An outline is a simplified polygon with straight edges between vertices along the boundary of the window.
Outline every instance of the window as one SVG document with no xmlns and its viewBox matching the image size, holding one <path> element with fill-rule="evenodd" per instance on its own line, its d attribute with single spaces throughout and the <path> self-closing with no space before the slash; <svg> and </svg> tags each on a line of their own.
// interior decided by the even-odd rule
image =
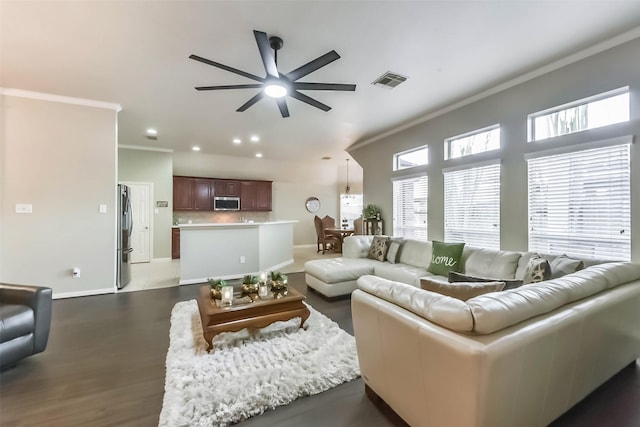
<svg viewBox="0 0 640 427">
<path fill-rule="evenodd" d="M 427 175 L 418 177 L 396 180 L 393 183 L 393 235 L 419 240 L 426 241 L 428 237 L 427 230 L 428 179 Z"/>
<path fill-rule="evenodd" d="M 428 146 L 424 146 L 419 148 L 395 154 L 394 157 L 394 170 L 400 170 L 428 164 Z"/>
<path fill-rule="evenodd" d="M 553 155 L 540 154 L 528 159 L 529 250 L 552 254 L 565 254 L 583 258 L 599 259 L 630 260 L 630 151 L 628 142 L 623 144 Z"/>
<path fill-rule="evenodd" d="M 490 127 L 474 131 L 469 133 L 446 139 L 445 142 L 445 160 L 458 158 L 470 155 L 496 150 L 500 148 L 500 125 L 495 125 Z"/>
<path fill-rule="evenodd" d="M 445 241 L 450 242 L 465 242 L 468 246 L 496 249 L 500 249 L 500 163 L 493 162 L 491 164 L 463 169 L 444 171 L 445 209 Z"/>
<path fill-rule="evenodd" d="M 528 116 L 529 128 L 529 142 L 545 139 L 609 125 L 622 122 L 629 121 L 630 110 L 629 101 L 629 88 L 627 87 L 612 91 L 532 114 Z"/>
</svg>

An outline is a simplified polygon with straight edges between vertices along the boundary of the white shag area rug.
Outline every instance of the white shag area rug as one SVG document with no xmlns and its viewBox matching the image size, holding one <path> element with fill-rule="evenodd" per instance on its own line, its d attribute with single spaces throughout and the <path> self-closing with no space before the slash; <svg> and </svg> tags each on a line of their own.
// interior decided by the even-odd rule
<svg viewBox="0 0 640 427">
<path fill-rule="evenodd" d="M 165 392 L 159 422 L 160 427 L 197 426 L 224 426 L 261 413 L 268 409 L 287 404 L 298 398 L 319 393 L 356 378 L 360 375 L 354 337 L 343 330 L 334 322 L 308 305 L 311 314 L 302 330 L 299 318 L 275 323 L 263 329 L 218 334 L 214 339 L 211 353 L 207 352 L 196 300 L 176 303 L 171 313 L 170 342 L 166 360 Z"/>
</svg>

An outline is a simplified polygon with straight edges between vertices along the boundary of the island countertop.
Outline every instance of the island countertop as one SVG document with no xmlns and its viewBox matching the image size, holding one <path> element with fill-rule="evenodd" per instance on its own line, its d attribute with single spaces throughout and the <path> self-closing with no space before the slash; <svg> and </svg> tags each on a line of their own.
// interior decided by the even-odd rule
<svg viewBox="0 0 640 427">
<path fill-rule="evenodd" d="M 206 223 L 202 223 L 180 224 L 173 226 L 174 228 L 189 229 L 205 228 L 218 227 L 252 227 L 268 225 L 288 224 L 291 223 L 291 224 L 299 222 L 298 220 L 273 220 L 275 221 L 257 222 L 234 222 Z"/>
</svg>

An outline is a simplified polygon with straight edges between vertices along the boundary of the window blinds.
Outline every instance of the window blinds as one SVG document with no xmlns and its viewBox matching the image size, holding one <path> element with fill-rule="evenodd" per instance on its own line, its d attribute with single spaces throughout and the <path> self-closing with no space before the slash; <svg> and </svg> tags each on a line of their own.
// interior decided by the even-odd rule
<svg viewBox="0 0 640 427">
<path fill-rule="evenodd" d="M 529 250 L 552 254 L 565 254 L 583 258 L 621 260 L 630 260 L 630 144 L 624 144 L 528 159 Z"/>
<path fill-rule="evenodd" d="M 395 236 L 425 241 L 428 240 L 427 227 L 428 177 L 426 176 L 395 180 L 393 184 L 393 235 Z"/>
<path fill-rule="evenodd" d="M 469 246 L 494 249 L 500 249 L 500 163 L 444 172 L 445 202 L 445 241 L 450 242 L 464 242 Z"/>
</svg>

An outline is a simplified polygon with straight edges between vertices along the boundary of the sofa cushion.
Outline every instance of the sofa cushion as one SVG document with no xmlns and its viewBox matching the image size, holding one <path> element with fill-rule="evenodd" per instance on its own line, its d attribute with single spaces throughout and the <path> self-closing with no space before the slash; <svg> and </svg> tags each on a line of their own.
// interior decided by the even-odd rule
<svg viewBox="0 0 640 427">
<path fill-rule="evenodd" d="M 426 278 L 420 278 L 420 284 L 421 288 L 430 291 L 435 292 L 455 298 L 464 301 L 474 297 L 488 293 L 502 291 L 505 286 L 505 282 L 500 281 L 486 282 L 459 282 L 449 283 L 449 282 L 436 279 Z"/>
<path fill-rule="evenodd" d="M 527 266 L 524 276 L 523 280 L 525 284 L 540 282 L 547 280 L 551 278 L 551 269 L 549 261 L 537 254 L 534 254 L 529 260 Z"/>
<path fill-rule="evenodd" d="M 450 243 L 435 241 L 432 242 L 433 247 L 431 261 L 427 270 L 433 274 L 446 276 L 449 271 L 460 271 L 462 254 L 464 247 L 464 243 Z"/>
<path fill-rule="evenodd" d="M 537 283 L 528 284 L 516 289 L 490 294 L 482 295 L 466 301 L 472 313 L 474 321 L 474 332 L 482 334 L 489 334 L 533 317 L 547 313 L 562 306 L 617 286 L 640 279 L 640 264 L 618 262 L 597 265 L 589 267 L 572 274 L 559 278 Z"/>
<path fill-rule="evenodd" d="M 480 277 L 472 276 L 455 272 L 449 272 L 448 278 L 448 282 L 452 283 L 459 282 L 491 282 L 500 281 L 505 283 L 504 290 L 510 289 L 514 289 L 523 285 L 523 280 L 507 279 L 486 278 Z"/>
<path fill-rule="evenodd" d="M 551 274 L 551 278 L 556 278 L 561 277 L 567 274 L 571 274 L 584 268 L 584 261 L 568 257 L 565 253 L 555 258 L 550 262 Z"/>
<path fill-rule="evenodd" d="M 434 323 L 453 330 L 463 332 L 470 332 L 473 328 L 473 319 L 469 308 L 466 303 L 454 298 L 421 289 L 417 287 L 384 279 L 375 276 L 367 275 L 360 278 L 357 282 L 359 289 L 378 297 L 384 299 Z"/>
<path fill-rule="evenodd" d="M 504 251 L 480 248 L 464 248 L 462 264 L 464 273 L 471 276 L 482 277 L 489 277 L 501 279 L 514 279 L 519 260 L 521 256 L 521 252 Z"/>
<path fill-rule="evenodd" d="M 432 254 L 432 244 L 429 240 L 427 242 L 408 239 L 404 241 L 400 250 L 399 259 L 399 263 L 405 264 L 426 269 L 429 265 Z"/>
<path fill-rule="evenodd" d="M 370 235 L 353 235 L 344 238 L 342 246 L 343 256 L 345 258 L 366 258 L 368 253 L 374 236 Z"/>
<path fill-rule="evenodd" d="M 34 332 L 35 322 L 33 309 L 29 306 L 17 304 L 0 304 L 0 342 L 7 342 L 22 336 L 28 335 Z"/>
<path fill-rule="evenodd" d="M 389 263 L 395 264 L 398 260 L 398 256 L 400 248 L 402 243 L 402 239 L 391 239 L 387 252 L 386 258 Z"/>
<path fill-rule="evenodd" d="M 373 274 L 374 269 L 374 265 L 381 263 L 375 260 L 364 258 L 340 258 L 322 259 L 307 261 L 304 266 L 305 273 L 311 275 L 328 284 L 357 280 L 361 275 Z"/>
<path fill-rule="evenodd" d="M 368 258 L 375 259 L 379 261 L 384 261 L 387 253 L 389 242 L 389 237 L 383 236 L 374 236 L 373 240 L 369 249 Z"/>
<path fill-rule="evenodd" d="M 419 287 L 419 281 L 421 277 L 429 274 L 425 269 L 404 264 L 379 263 L 374 266 L 374 270 L 372 274 L 390 280 L 404 283 Z"/>
</svg>

